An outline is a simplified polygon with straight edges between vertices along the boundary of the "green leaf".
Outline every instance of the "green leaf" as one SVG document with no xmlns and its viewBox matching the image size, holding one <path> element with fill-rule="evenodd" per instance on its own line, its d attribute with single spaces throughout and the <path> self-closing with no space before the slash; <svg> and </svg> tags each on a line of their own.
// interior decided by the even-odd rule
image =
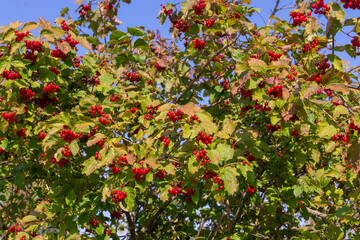
<svg viewBox="0 0 360 240">
<path fill-rule="evenodd" d="M 333 125 L 329 125 L 326 121 L 323 121 L 318 124 L 319 127 L 317 131 L 317 136 L 324 138 L 329 138 L 333 136 L 337 133 L 337 129 Z"/>
<path fill-rule="evenodd" d="M 197 172 L 199 167 L 198 166 L 198 160 L 197 162 L 196 157 L 197 156 L 193 155 L 189 158 L 188 167 L 188 169 L 191 174 L 193 174 Z"/>
<path fill-rule="evenodd" d="M 113 74 L 106 74 L 99 76 L 100 82 L 100 84 L 105 84 L 106 86 L 110 86 L 117 80 L 111 75 Z"/>
<path fill-rule="evenodd" d="M 294 195 L 296 198 L 301 195 L 303 191 L 301 187 L 299 186 L 295 186 L 294 185 L 293 190 Z"/>
<path fill-rule="evenodd" d="M 71 152 L 73 155 L 77 155 L 80 149 L 77 141 L 72 141 L 69 147 Z"/>
<path fill-rule="evenodd" d="M 234 149 L 232 149 L 230 145 L 223 143 L 219 144 L 218 144 L 216 149 L 220 156 L 220 164 L 224 161 L 226 161 L 232 159 L 234 155 Z"/>
<path fill-rule="evenodd" d="M 148 43 L 143 39 L 140 38 L 136 40 L 134 44 L 134 47 L 137 48 L 143 49 L 144 51 L 148 51 L 150 48 Z"/>
<path fill-rule="evenodd" d="M 134 28 L 128 27 L 127 29 L 130 34 L 134 36 L 142 36 L 146 35 L 146 34 L 145 30 L 144 30 L 140 28 Z"/>
<path fill-rule="evenodd" d="M 66 195 L 65 200 L 66 204 L 70 206 L 73 206 L 75 204 L 77 196 L 74 190 L 72 188 Z"/>
<path fill-rule="evenodd" d="M 228 194 L 233 195 L 238 189 L 239 184 L 237 179 L 234 174 L 230 169 L 226 168 L 222 168 L 220 173 L 220 177 L 224 182 L 224 187 Z"/>
<path fill-rule="evenodd" d="M 136 204 L 136 199 L 135 201 L 136 195 L 136 189 L 131 187 L 124 187 L 122 191 L 126 192 L 127 196 L 124 200 L 125 206 L 130 212 L 134 212 L 135 211 L 137 207 Z"/>
<path fill-rule="evenodd" d="M 243 62 L 242 58 L 245 56 L 244 54 L 237 50 L 233 50 L 231 53 L 233 59 L 238 62 Z"/>
<path fill-rule="evenodd" d="M 122 37 L 127 35 L 126 33 L 118 30 L 114 30 L 110 35 L 110 40 L 117 40 L 117 41 Z"/>
</svg>

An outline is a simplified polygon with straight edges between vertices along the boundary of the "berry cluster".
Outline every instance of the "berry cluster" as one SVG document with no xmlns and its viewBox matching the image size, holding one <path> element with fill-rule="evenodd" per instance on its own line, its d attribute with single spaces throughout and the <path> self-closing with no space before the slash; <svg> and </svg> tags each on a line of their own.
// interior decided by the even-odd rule
<svg viewBox="0 0 360 240">
<path fill-rule="evenodd" d="M 10 227 L 9 230 L 9 232 L 14 233 L 20 232 L 22 230 L 21 226 L 20 228 L 18 224 L 14 224 L 16 225 Z"/>
<path fill-rule="evenodd" d="M 250 185 L 247 190 L 248 194 L 253 194 L 256 190 L 255 186 L 253 189 L 251 185 Z"/>
<path fill-rule="evenodd" d="M 111 214 L 111 218 L 115 218 L 120 219 L 122 217 L 123 213 L 116 210 L 114 210 Z"/>
<path fill-rule="evenodd" d="M 79 12 L 80 17 L 84 17 L 82 16 L 86 15 L 84 16 L 88 17 L 87 12 L 91 10 L 91 7 L 88 5 L 82 5 L 82 8 Z"/>
<path fill-rule="evenodd" d="M 274 96 L 276 98 L 282 97 L 283 93 L 282 95 L 282 87 L 281 85 L 277 85 L 273 87 L 268 89 L 267 90 L 269 96 Z"/>
<path fill-rule="evenodd" d="M 56 67 L 50 67 L 49 70 L 53 72 L 57 75 L 61 73 L 60 72 Z"/>
<path fill-rule="evenodd" d="M 114 97 L 110 97 L 110 101 L 113 102 L 114 102 L 119 99 L 120 99 L 120 97 L 115 95 L 112 96 Z"/>
<path fill-rule="evenodd" d="M 100 140 L 95 144 L 101 148 L 103 148 L 103 145 L 105 140 L 103 139 Z"/>
<path fill-rule="evenodd" d="M 134 168 L 132 169 L 132 173 L 136 175 L 132 176 L 136 179 L 141 181 L 145 179 L 145 175 L 147 175 L 151 170 L 148 168 L 144 168 L 140 167 L 138 168 Z"/>
<path fill-rule="evenodd" d="M 59 165 L 57 166 L 61 167 L 68 163 L 69 161 L 68 159 L 64 158 L 63 158 L 59 161 L 58 162 L 54 156 L 53 156 L 50 161 L 54 164 Z"/>
<path fill-rule="evenodd" d="M 65 145 L 64 148 L 64 150 L 61 150 L 61 154 L 62 153 L 64 157 L 68 157 L 72 156 L 72 154 L 68 146 Z"/>
<path fill-rule="evenodd" d="M 193 189 L 185 189 L 185 192 L 182 192 L 182 194 L 185 198 L 185 201 L 189 203 L 191 202 L 191 195 L 194 195 L 195 194 L 195 190 Z"/>
<path fill-rule="evenodd" d="M 242 99 L 244 99 L 244 100 L 248 98 L 249 97 L 251 98 L 253 91 L 252 89 L 248 90 L 246 88 L 242 88 L 241 87 L 240 92 Z"/>
<path fill-rule="evenodd" d="M 27 49 L 25 53 L 23 53 L 23 59 L 28 60 L 30 60 L 32 63 L 33 64 L 35 63 L 37 59 L 37 55 L 33 52 L 28 50 Z"/>
<path fill-rule="evenodd" d="M 166 69 L 166 67 L 161 66 L 157 61 L 154 65 L 154 66 L 158 71 L 162 71 Z"/>
<path fill-rule="evenodd" d="M 317 70 L 321 71 L 321 74 L 325 74 L 326 71 L 329 67 L 330 69 L 330 63 L 328 63 L 329 59 L 327 58 L 326 58 L 321 62 L 315 63 L 315 66 L 319 69 Z"/>
<path fill-rule="evenodd" d="M 12 70 L 8 71 L 5 69 L 1 75 L 4 78 L 8 80 L 22 79 L 20 78 L 22 78 L 20 74 L 17 72 Z"/>
<path fill-rule="evenodd" d="M 226 80 L 220 83 L 222 85 L 223 89 L 227 90 L 228 88 L 229 90 L 229 81 Z"/>
<path fill-rule="evenodd" d="M 347 143 L 349 139 L 342 133 L 338 133 L 336 134 L 332 137 L 331 138 L 332 141 L 336 142 L 340 141 L 340 142 L 342 141 L 346 143 Z"/>
<path fill-rule="evenodd" d="M 153 118 L 156 113 L 157 109 L 158 111 L 158 106 L 152 107 L 154 106 L 147 106 L 145 107 L 149 110 L 148 114 L 145 114 L 144 117 L 145 119 L 149 120 Z"/>
<path fill-rule="evenodd" d="M 32 97 L 35 96 L 35 92 L 33 92 L 29 89 L 25 88 L 27 89 L 21 89 L 20 88 L 19 93 L 21 97 L 22 101 L 30 101 L 34 98 Z"/>
<path fill-rule="evenodd" d="M 200 165 L 203 165 L 209 162 L 211 162 L 211 161 L 208 157 L 206 153 L 206 150 L 205 149 L 203 150 L 198 151 L 200 152 L 194 151 L 193 154 L 196 155 L 196 159 L 197 161 L 201 161 Z"/>
<path fill-rule="evenodd" d="M 311 16 L 311 12 L 306 13 L 308 14 L 293 11 L 293 12 L 290 13 L 291 18 L 292 16 L 293 21 L 292 25 L 295 26 L 302 24 L 303 22 L 307 22 L 308 19 L 307 16 Z"/>
<path fill-rule="evenodd" d="M 330 8 L 326 3 L 325 5 L 324 0 L 320 0 L 317 2 L 312 4 L 311 7 L 313 10 L 314 8 L 314 13 L 316 14 L 320 14 L 325 15 L 330 9 Z"/>
<path fill-rule="evenodd" d="M 138 110 L 140 109 L 137 108 L 131 108 L 130 111 L 132 113 L 134 113 Z"/>
<path fill-rule="evenodd" d="M 223 179 L 222 181 L 219 177 L 215 176 L 214 178 L 213 176 L 213 180 L 214 184 L 219 183 L 220 187 L 216 189 L 216 191 L 219 191 L 219 188 L 222 190 L 224 188 L 223 183 L 224 185 Z"/>
<path fill-rule="evenodd" d="M 51 51 L 51 55 L 56 58 L 59 58 L 63 61 L 65 61 L 66 57 L 67 59 L 67 54 L 66 54 L 56 46 L 54 50 Z"/>
<path fill-rule="evenodd" d="M 192 40 L 192 42 L 194 46 L 195 49 L 201 50 L 205 48 L 205 46 L 206 42 L 201 40 L 202 39 L 197 38 L 194 40 Z"/>
<path fill-rule="evenodd" d="M 89 222 L 91 226 L 96 227 L 99 223 L 99 221 L 94 219 L 90 220 Z"/>
<path fill-rule="evenodd" d="M 20 42 L 21 40 L 29 34 L 29 31 L 28 31 L 24 33 L 20 33 L 16 30 L 14 30 L 16 36 L 17 36 L 15 40 L 16 41 Z"/>
<path fill-rule="evenodd" d="M 18 117 L 14 115 L 16 114 L 13 112 L 9 112 L 11 113 L 2 113 L 1 116 L 10 124 L 11 124 L 17 121 L 18 119 Z"/>
<path fill-rule="evenodd" d="M 170 142 L 171 141 L 167 138 L 169 137 L 165 137 L 163 136 L 158 139 L 161 141 L 162 141 L 165 147 L 169 147 L 168 146 Z"/>
<path fill-rule="evenodd" d="M 64 19 L 61 23 L 61 28 L 62 28 L 64 32 L 69 32 L 71 30 L 71 26 L 70 28 Z"/>
<path fill-rule="evenodd" d="M 132 82 L 138 82 L 140 77 L 136 72 L 130 73 L 132 72 L 128 72 L 125 76 L 125 80 L 126 79 Z"/>
<path fill-rule="evenodd" d="M 87 78 L 85 77 L 81 79 L 84 85 L 89 84 L 87 83 L 94 84 L 96 87 L 100 82 L 98 78 L 100 75 L 99 71 L 98 73 L 97 71 L 96 75 L 90 78 Z"/>
<path fill-rule="evenodd" d="M 45 131 L 39 131 L 38 135 L 39 133 L 38 140 L 42 140 L 45 139 L 46 135 L 47 135 Z"/>
<path fill-rule="evenodd" d="M 270 62 L 275 61 L 276 61 L 284 54 L 280 53 L 275 53 L 270 50 L 269 49 L 268 54 L 270 57 Z"/>
<path fill-rule="evenodd" d="M 217 176 L 217 173 L 211 171 L 207 171 L 204 175 L 203 177 L 208 180 L 209 179 L 210 179 Z"/>
<path fill-rule="evenodd" d="M 175 196 L 181 193 L 183 189 L 182 189 L 181 185 L 184 183 L 181 181 L 175 186 L 174 187 L 174 188 L 168 190 L 168 193 L 174 196 Z"/>
<path fill-rule="evenodd" d="M 65 41 L 68 42 L 71 47 L 75 47 L 76 51 L 77 51 L 76 45 L 79 44 L 79 41 L 72 39 L 71 40 L 71 35 L 69 34 L 68 33 L 66 37 L 65 35 Z M 61 40 L 62 43 L 64 40 Z"/>
<path fill-rule="evenodd" d="M 360 130 L 360 125 L 355 125 L 354 121 L 352 121 L 349 125 L 349 129 L 353 131 L 352 132 L 355 130 L 357 130 L 359 134 Z"/>
<path fill-rule="evenodd" d="M 300 134 L 297 129 L 295 129 L 291 131 L 291 135 L 297 137 L 300 135 Z"/>
<path fill-rule="evenodd" d="M 25 44 L 25 47 L 29 50 L 33 52 L 36 51 L 40 52 L 44 52 L 43 48 L 42 48 L 43 46 L 41 41 L 32 41 L 24 40 Z"/>
<path fill-rule="evenodd" d="M 96 113 L 97 114 L 101 115 L 104 114 L 104 111 L 102 111 L 102 106 L 96 105 L 92 106 L 91 106 L 89 111 L 94 119 L 96 117 Z"/>
<path fill-rule="evenodd" d="M 261 112 L 271 111 L 271 107 L 268 106 L 268 102 L 265 102 L 264 105 L 259 104 L 256 100 L 255 105 L 255 109 Z"/>
<path fill-rule="evenodd" d="M 59 86 L 56 85 L 52 83 L 51 82 L 48 86 L 44 86 L 43 88 L 43 92 L 44 91 L 49 94 L 55 92 L 57 92 L 59 90 Z"/>
<path fill-rule="evenodd" d="M 73 63 L 75 68 L 80 66 L 80 62 L 81 62 L 80 58 L 76 57 L 73 58 Z"/>
<path fill-rule="evenodd" d="M 356 0 L 341 0 L 341 3 L 344 3 L 343 7 L 346 9 L 349 8 L 354 10 L 357 9 L 359 10 L 360 8 L 360 1 Z"/>
<path fill-rule="evenodd" d="M 310 51 L 317 46 L 318 46 L 318 42 L 315 38 L 311 43 L 308 43 L 304 44 L 303 48 L 302 49 L 303 53 Z M 315 50 L 318 51 L 318 50 L 319 49 Z"/>
<path fill-rule="evenodd" d="M 26 131 L 25 133 L 26 129 L 24 128 L 22 128 L 16 132 L 16 134 L 18 138 L 23 137 L 25 140 L 26 135 Z"/>
<path fill-rule="evenodd" d="M 277 131 L 280 129 L 280 125 L 274 125 L 268 124 L 266 127 L 267 130 L 272 132 Z"/>
<path fill-rule="evenodd" d="M 206 19 L 205 22 L 205 26 L 209 28 L 213 26 L 215 22 L 215 20 L 213 19 Z"/>
<path fill-rule="evenodd" d="M 196 137 L 197 143 L 199 143 L 199 141 L 200 141 L 205 144 L 209 144 L 213 141 L 211 140 L 214 138 L 209 135 L 205 135 L 201 130 Z"/>
<path fill-rule="evenodd" d="M 190 26 L 188 25 L 186 21 L 183 21 L 180 19 L 176 21 L 172 21 L 172 24 L 173 22 L 175 28 L 179 30 L 179 32 L 185 32 L 189 31 Z"/>
<path fill-rule="evenodd" d="M 201 0 L 197 2 L 194 6 L 194 11 L 196 15 L 202 15 L 204 10 L 206 6 L 205 0 Z"/>
<path fill-rule="evenodd" d="M 114 190 L 112 195 L 112 199 L 114 203 L 116 203 L 123 202 L 126 197 L 127 197 L 127 193 L 125 192 L 120 191 L 120 189 L 118 190 Z"/>
<path fill-rule="evenodd" d="M 155 176 L 160 179 L 164 179 L 166 176 L 166 174 L 164 170 L 159 170 L 156 174 Z"/>
<path fill-rule="evenodd" d="M 256 160 L 255 159 L 255 158 L 252 154 L 246 153 L 245 156 L 250 163 Z"/>
<path fill-rule="evenodd" d="M 47 106 L 51 103 L 53 103 L 54 107 L 57 104 L 58 98 L 54 97 L 55 98 L 50 98 L 48 94 L 45 92 L 44 94 L 43 92 L 42 98 L 37 98 L 35 99 L 35 103 L 42 108 L 48 107 Z"/>
<path fill-rule="evenodd" d="M 194 115 L 192 116 L 190 116 L 190 121 L 197 121 L 198 123 L 202 122 L 198 119 L 198 117 Z"/>
<path fill-rule="evenodd" d="M 81 132 L 77 134 L 76 134 L 70 129 L 62 129 L 62 133 L 61 131 L 60 136 L 61 137 L 67 142 L 70 142 L 75 139 L 79 138 L 82 134 L 82 132 Z"/>
<path fill-rule="evenodd" d="M 183 113 L 179 108 L 178 110 L 169 112 L 168 114 L 167 112 L 167 115 L 172 122 L 176 123 L 176 122 L 181 120 L 182 118 L 183 120 Z"/>
</svg>

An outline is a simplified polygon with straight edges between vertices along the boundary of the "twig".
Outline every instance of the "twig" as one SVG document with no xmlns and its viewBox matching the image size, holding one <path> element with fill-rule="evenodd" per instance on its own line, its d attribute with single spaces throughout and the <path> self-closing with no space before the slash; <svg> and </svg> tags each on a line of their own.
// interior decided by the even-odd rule
<svg viewBox="0 0 360 240">
<path fill-rule="evenodd" d="M 16 220 L 8 209 L 0 202 L 0 206 L 5 210 L 6 214 L 8 214 L 11 219 L 12 219 L 15 224 Z"/>
<path fill-rule="evenodd" d="M 213 208 L 214 208 L 216 201 L 214 201 L 212 205 L 208 211 L 205 216 L 201 221 L 200 227 L 199 227 L 196 237 L 199 237 L 200 235 L 200 233 L 202 229 L 205 222 Z"/>
<path fill-rule="evenodd" d="M 216 236 L 220 226 L 221 226 L 221 222 L 224 216 L 224 214 L 223 212 L 220 218 L 216 228 L 213 236 L 211 240 L 214 240 Z"/>
<path fill-rule="evenodd" d="M 268 26 L 270 25 L 272 18 L 270 17 L 275 15 L 278 10 L 279 12 L 278 5 L 279 7 L 280 0 L 277 0 L 274 8 L 269 17 L 269 19 L 267 25 Z"/>
</svg>

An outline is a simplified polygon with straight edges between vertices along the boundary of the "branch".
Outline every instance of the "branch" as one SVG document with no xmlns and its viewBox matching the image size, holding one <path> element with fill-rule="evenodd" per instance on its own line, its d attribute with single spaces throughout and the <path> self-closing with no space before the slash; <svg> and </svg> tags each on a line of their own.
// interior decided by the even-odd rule
<svg viewBox="0 0 360 240">
<path fill-rule="evenodd" d="M 178 103 L 185 95 L 190 89 L 196 81 L 200 78 L 202 73 L 206 67 L 210 64 L 213 59 L 222 52 L 234 43 L 235 43 L 237 39 L 238 39 L 240 35 L 237 38 L 227 45 L 226 45 L 216 52 L 213 56 L 208 59 L 206 63 L 202 66 L 201 67 L 200 71 L 198 73 L 194 78 L 189 84 L 186 88 L 184 92 L 182 92 L 178 98 L 178 99 L 175 100 L 175 103 Z"/>
<path fill-rule="evenodd" d="M 134 222 L 132 217 L 130 213 L 126 211 L 124 211 L 125 214 L 128 222 L 130 234 L 131 234 L 130 239 L 136 239 L 135 223 Z"/>
<path fill-rule="evenodd" d="M 331 119 L 338 125 L 339 123 L 334 119 L 333 118 L 329 113 L 318 104 L 315 102 L 311 100 L 308 100 L 315 105 L 321 110 Z"/>
<path fill-rule="evenodd" d="M 206 214 L 206 215 L 201 221 L 201 223 L 199 229 L 197 233 L 196 238 L 200 236 L 200 233 L 202 229 L 205 222 L 213 208 L 215 206 L 216 200 L 215 200 L 210 208 Z"/>
<path fill-rule="evenodd" d="M 279 12 L 278 5 L 279 7 L 280 0 L 277 0 L 274 8 L 269 17 L 269 19 L 267 25 L 268 26 L 270 25 L 272 18 L 270 17 L 275 15 L 278 10 Z"/>
<path fill-rule="evenodd" d="M 228 233 L 231 234 L 234 230 L 236 223 L 239 219 L 242 207 L 243 207 L 245 198 L 246 198 L 247 194 L 245 194 L 240 202 L 238 206 L 238 208 L 235 214 L 234 219 L 232 222 L 232 224 L 230 225 Z"/>
<path fill-rule="evenodd" d="M 221 222 L 224 216 L 224 213 L 222 213 L 221 218 L 220 218 L 216 228 L 213 236 L 211 240 L 214 240 L 216 236 L 218 231 L 221 224 Z"/>
<path fill-rule="evenodd" d="M 309 213 L 316 216 L 323 218 L 326 218 L 328 215 L 325 213 L 320 212 L 316 210 L 314 210 L 310 208 L 306 207 L 308 208 L 306 208 Z"/>
</svg>

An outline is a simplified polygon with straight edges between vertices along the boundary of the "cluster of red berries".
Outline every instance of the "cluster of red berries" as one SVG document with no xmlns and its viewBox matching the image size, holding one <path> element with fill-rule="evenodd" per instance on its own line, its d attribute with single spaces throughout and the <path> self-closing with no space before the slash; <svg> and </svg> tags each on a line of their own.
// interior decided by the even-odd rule
<svg viewBox="0 0 360 240">
<path fill-rule="evenodd" d="M 140 109 L 138 108 L 131 108 L 130 111 L 132 113 L 134 113 L 138 110 Z"/>
<path fill-rule="evenodd" d="M 168 146 L 170 142 L 171 141 L 167 138 L 169 137 L 165 137 L 163 136 L 158 139 L 161 141 L 162 141 L 165 147 L 169 147 Z"/>
<path fill-rule="evenodd" d="M 349 8 L 354 10 L 357 9 L 359 10 L 360 8 L 360 1 L 356 0 L 341 0 L 341 3 L 344 3 L 343 7 L 346 9 Z"/>
<path fill-rule="evenodd" d="M 213 26 L 215 22 L 215 20 L 213 19 L 206 19 L 205 22 L 205 26 L 209 28 Z"/>
<path fill-rule="evenodd" d="M 56 67 L 50 67 L 49 70 L 53 72 L 57 75 L 61 73 L 60 72 Z"/>
<path fill-rule="evenodd" d="M 114 97 L 110 97 L 110 101 L 113 102 L 114 102 L 119 99 L 120 99 L 120 97 L 115 95 L 112 96 Z"/>
<path fill-rule="evenodd" d="M 209 162 L 211 162 L 211 161 L 208 157 L 206 153 L 206 150 L 205 149 L 198 151 L 199 152 L 195 151 L 193 153 L 195 156 L 196 154 L 196 159 L 197 161 L 201 161 L 200 164 L 201 165 L 203 165 Z"/>
<path fill-rule="evenodd" d="M 91 10 L 91 7 L 88 5 L 82 5 L 82 8 L 79 12 L 80 17 L 84 17 L 82 16 L 86 15 L 84 16 L 88 17 L 87 12 Z"/>
<path fill-rule="evenodd" d="M 196 15 L 202 15 L 204 10 L 205 10 L 206 5 L 205 0 L 201 0 L 197 2 L 194 6 L 194 11 Z"/>
<path fill-rule="evenodd" d="M 97 72 L 96 75 L 90 78 L 87 78 L 85 77 L 81 79 L 83 83 L 84 84 L 86 84 L 84 85 L 91 83 L 89 84 L 94 84 L 96 87 L 100 82 L 101 81 L 97 78 L 101 75 L 99 74 L 101 73 Z"/>
<path fill-rule="evenodd" d="M 162 71 L 166 69 L 166 67 L 161 66 L 157 61 L 154 65 L 154 66 L 158 71 Z"/>
<path fill-rule="evenodd" d="M 229 81 L 226 80 L 220 83 L 222 85 L 223 89 L 228 90 L 229 88 Z"/>
<path fill-rule="evenodd" d="M 179 109 L 175 111 L 168 112 L 167 115 L 172 122 L 177 123 L 175 122 L 179 121 L 183 119 L 183 112 Z"/>
<path fill-rule="evenodd" d="M 270 50 L 269 49 L 268 54 L 270 57 L 270 62 L 275 61 L 276 61 L 284 54 L 280 53 L 274 53 L 274 52 Z"/>
<path fill-rule="evenodd" d="M 182 194 L 185 198 L 185 201 L 189 203 L 191 202 L 191 196 L 195 194 L 195 190 L 193 189 L 185 189 L 185 192 L 182 192 Z"/>
<path fill-rule="evenodd" d="M 272 132 L 277 131 L 280 129 L 280 125 L 274 125 L 268 124 L 266 127 L 267 130 Z"/>
<path fill-rule="evenodd" d="M 187 22 L 180 19 L 176 20 L 178 21 L 172 21 L 172 24 L 173 22 L 175 28 L 179 30 L 179 32 L 185 32 L 189 31 L 190 26 L 187 23 Z"/>
<path fill-rule="evenodd" d="M 229 19 L 235 18 L 236 19 L 240 19 L 241 18 L 241 14 L 236 13 L 235 12 L 233 17 L 233 15 L 229 15 Z"/>
<path fill-rule="evenodd" d="M 297 137 L 300 135 L 300 134 L 297 129 L 295 129 L 291 131 L 291 135 Z"/>
<path fill-rule="evenodd" d="M 90 220 L 89 222 L 91 226 L 96 227 L 99 223 L 99 221 L 94 219 Z"/>
<path fill-rule="evenodd" d="M 1 75 L 4 78 L 8 80 L 22 79 L 20 78 L 22 78 L 20 74 L 17 72 L 12 70 L 8 71 L 5 69 Z"/>
<path fill-rule="evenodd" d="M 248 90 L 246 88 L 242 88 L 241 87 L 240 92 L 242 99 L 244 99 L 244 100 L 248 98 L 249 97 L 251 97 L 253 93 L 253 90 L 252 89 Z"/>
<path fill-rule="evenodd" d="M 62 133 L 61 131 L 60 136 L 61 137 L 67 142 L 71 142 L 71 141 L 76 139 L 80 137 L 82 134 L 82 132 L 81 132 L 77 134 L 76 134 L 70 129 L 62 129 Z"/>
<path fill-rule="evenodd" d="M 103 114 L 101 118 L 100 116 L 98 119 L 101 124 L 105 126 L 106 126 L 106 125 L 111 123 L 111 121 L 112 120 L 108 119 L 110 117 L 106 114 Z"/>
<path fill-rule="evenodd" d="M 26 129 L 24 128 L 22 128 L 16 132 L 17 137 L 20 137 L 18 138 L 23 137 L 25 140 L 26 135 L 26 131 L 25 133 Z"/>
<path fill-rule="evenodd" d="M 138 82 L 140 77 L 136 72 L 130 73 L 132 72 L 128 72 L 125 76 L 125 79 L 129 80 L 131 82 Z"/>
<path fill-rule="evenodd" d="M 44 86 L 43 89 L 43 91 L 47 92 L 49 94 L 55 92 L 57 92 L 59 90 L 59 86 L 56 85 L 52 83 L 51 82 L 48 86 Z"/>
<path fill-rule="evenodd" d="M 70 28 L 64 19 L 61 23 L 61 28 L 62 28 L 64 32 L 69 32 L 71 30 L 71 26 Z"/>
<path fill-rule="evenodd" d="M 196 140 L 198 144 L 199 142 L 200 141 L 205 144 L 209 144 L 213 141 L 211 140 L 214 138 L 209 135 L 204 134 L 201 130 L 196 137 Z"/>
<path fill-rule="evenodd" d="M 76 68 L 80 66 L 80 62 L 81 62 L 80 58 L 76 57 L 74 57 L 73 60 L 74 67 Z"/>
<path fill-rule="evenodd" d="M 45 131 L 39 131 L 38 135 L 39 133 L 38 140 L 42 140 L 45 139 L 46 135 L 47 135 Z"/>
<path fill-rule="evenodd" d="M 108 9 L 109 10 L 113 9 L 113 4 L 108 5 L 110 4 L 108 4 L 104 6 L 104 10 Z"/>
<path fill-rule="evenodd" d="M 164 179 L 166 176 L 166 174 L 164 170 L 159 170 L 155 175 L 156 177 L 160 179 Z"/>
<path fill-rule="evenodd" d="M 9 230 L 9 232 L 14 233 L 20 232 L 22 230 L 21 226 L 20 228 L 18 224 L 14 224 L 16 225 L 10 227 Z"/>
<path fill-rule="evenodd" d="M 207 171 L 204 175 L 203 177 L 208 180 L 208 179 L 212 179 L 212 178 L 217 176 L 217 173 L 216 173 L 212 171 Z"/>
<path fill-rule="evenodd" d="M 268 102 L 265 102 L 264 105 L 260 104 L 256 101 L 255 104 L 255 109 L 261 112 L 271 111 L 271 107 L 268 106 Z"/>
<path fill-rule="evenodd" d="M 2 113 L 1 116 L 10 124 L 11 124 L 17 121 L 18 119 L 18 117 L 14 115 L 16 114 L 13 112 L 9 112 L 11 113 Z"/>
<path fill-rule="evenodd" d="M 67 54 L 66 54 L 56 46 L 54 50 L 51 51 L 51 55 L 56 58 L 59 58 L 63 61 L 65 61 L 66 57 L 67 59 Z"/>
<path fill-rule="evenodd" d="M 224 185 L 223 179 L 222 181 L 219 177 L 215 176 L 214 178 L 213 176 L 213 180 L 214 184 L 217 184 L 217 182 L 220 186 L 215 190 L 218 191 L 221 189 L 222 190 L 224 188 L 223 183 Z"/>
<path fill-rule="evenodd" d="M 123 167 L 127 165 L 128 163 L 127 158 L 125 156 L 121 156 L 121 157 L 116 160 L 118 160 L 118 164 Z"/>
<path fill-rule="evenodd" d="M 96 113 L 97 114 L 101 115 L 104 114 L 104 111 L 102 111 L 102 106 L 96 105 L 92 106 L 91 106 L 89 111 L 94 119 L 96 117 Z"/>
<path fill-rule="evenodd" d="M 282 92 L 282 87 L 281 85 L 277 85 L 273 87 L 268 89 L 267 90 L 269 96 L 274 96 L 276 98 L 282 97 L 283 93 Z"/>
<path fill-rule="evenodd" d="M 146 175 L 151 171 L 150 168 L 144 168 L 140 167 L 138 168 L 134 168 L 132 169 L 132 173 L 136 175 L 132 176 L 136 179 L 141 181 L 145 179 L 145 175 Z"/>
<path fill-rule="evenodd" d="M 174 188 L 168 190 L 168 193 L 174 196 L 175 196 L 181 193 L 183 189 L 182 189 L 181 185 L 184 183 L 181 181 L 175 186 L 174 187 Z"/>
<path fill-rule="evenodd" d="M 247 190 L 248 194 L 253 194 L 256 190 L 255 186 L 253 189 L 251 185 L 250 185 Z"/>
<path fill-rule="evenodd" d="M 35 103 L 42 108 L 48 107 L 47 106 L 51 103 L 53 103 L 54 106 L 56 106 L 58 101 L 58 98 L 56 97 L 51 98 L 48 96 L 50 95 L 45 92 L 42 94 L 42 98 L 37 98 L 35 99 Z"/>
<path fill-rule="evenodd" d="M 332 141 L 336 142 L 340 141 L 341 143 L 341 141 L 347 143 L 349 139 L 342 133 L 338 133 L 336 134 L 332 137 L 331 138 Z"/>
<path fill-rule="evenodd" d="M 43 46 L 41 41 L 32 41 L 24 40 L 25 44 L 25 47 L 29 50 L 33 52 L 36 51 L 40 52 L 44 52 L 43 48 L 42 48 Z"/>
<path fill-rule="evenodd" d="M 152 119 L 156 113 L 157 109 L 158 111 L 158 106 L 146 106 L 146 107 L 149 111 L 148 113 L 144 115 L 144 118 L 148 120 Z"/>
<path fill-rule="evenodd" d="M 35 63 L 37 59 L 37 56 L 34 52 L 27 50 L 26 51 L 23 55 L 23 59 L 28 60 L 30 60 L 32 63 L 33 64 Z"/>
<path fill-rule="evenodd" d="M 359 131 L 358 132 L 359 135 L 360 129 L 360 125 L 355 125 L 354 121 L 352 121 L 349 125 L 349 129 L 353 131 L 352 132 L 355 130 Z"/>
<path fill-rule="evenodd" d="M 27 89 L 21 89 L 20 88 L 19 93 L 21 97 L 22 101 L 30 101 L 34 98 L 32 97 L 35 96 L 35 92 L 33 92 L 29 89 L 25 88 Z"/>
<path fill-rule="evenodd" d="M 192 116 L 190 116 L 190 121 L 197 121 L 198 123 L 202 122 L 198 119 L 198 117 L 194 115 Z"/>
<path fill-rule="evenodd" d="M 192 40 L 192 42 L 194 46 L 195 49 L 201 50 L 205 48 L 205 46 L 206 42 L 201 40 L 202 39 L 197 38 L 194 40 Z"/>
<path fill-rule="evenodd" d="M 302 49 L 303 53 L 310 51 L 317 46 L 318 46 L 318 42 L 315 38 L 311 43 L 308 43 L 304 44 L 303 48 Z M 319 49 L 315 50 L 318 51 L 318 50 Z"/>
<path fill-rule="evenodd" d="M 16 41 L 20 42 L 24 37 L 28 36 L 29 32 L 30 31 L 28 31 L 24 33 L 20 33 L 16 30 L 14 30 L 16 36 L 17 36 L 15 40 Z"/>
<path fill-rule="evenodd" d="M 69 161 L 68 159 L 64 158 L 63 158 L 59 161 L 58 162 L 54 156 L 53 156 L 50 161 L 54 164 L 59 165 L 57 166 L 61 167 L 68 163 Z"/>
<path fill-rule="evenodd" d="M 100 140 L 95 144 L 101 148 L 103 148 L 103 145 L 105 140 L 103 139 Z"/>
<path fill-rule="evenodd" d="M 307 22 L 308 19 L 307 16 L 311 16 L 311 12 L 306 13 L 308 14 L 293 11 L 293 12 L 290 13 L 291 18 L 292 16 L 293 21 L 292 25 L 295 26 L 302 24 L 303 22 Z"/>
<path fill-rule="evenodd" d="M 312 9 L 316 9 L 314 11 L 315 14 L 320 14 L 325 15 L 330 9 L 330 8 L 326 3 L 325 5 L 324 0 L 320 0 L 317 2 L 312 4 L 311 7 Z"/>
<path fill-rule="evenodd" d="M 112 167 L 113 174 L 117 174 L 119 171 L 120 170 L 119 167 L 116 166 L 116 163 L 120 166 L 123 167 L 127 165 L 128 163 L 127 158 L 124 156 L 120 156 L 122 157 L 118 158 L 116 162 L 114 161 L 109 166 L 111 169 Z"/>
<path fill-rule="evenodd" d="M 66 144 L 64 147 L 64 150 L 61 150 L 61 154 L 62 153 L 64 157 L 68 157 L 72 156 L 72 154 L 68 146 Z"/>
<path fill-rule="evenodd" d="M 111 218 L 115 218 L 120 219 L 122 217 L 123 213 L 116 210 L 114 210 L 111 214 Z"/>
<path fill-rule="evenodd" d="M 355 48 L 359 48 L 360 47 L 360 43 L 359 38 L 358 36 L 355 36 L 351 41 L 352 46 Z M 360 52 L 357 52 L 358 57 L 360 54 Z"/>
<path fill-rule="evenodd" d="M 315 65 L 322 74 L 326 74 L 325 73 L 328 68 L 330 68 L 330 63 L 328 63 L 329 59 L 327 58 L 326 58 L 321 62 L 315 63 Z"/>
<path fill-rule="evenodd" d="M 123 202 L 126 197 L 127 197 L 127 193 L 125 192 L 120 191 L 120 189 L 118 190 L 114 190 L 112 196 L 112 201 L 115 203 Z"/>
</svg>

